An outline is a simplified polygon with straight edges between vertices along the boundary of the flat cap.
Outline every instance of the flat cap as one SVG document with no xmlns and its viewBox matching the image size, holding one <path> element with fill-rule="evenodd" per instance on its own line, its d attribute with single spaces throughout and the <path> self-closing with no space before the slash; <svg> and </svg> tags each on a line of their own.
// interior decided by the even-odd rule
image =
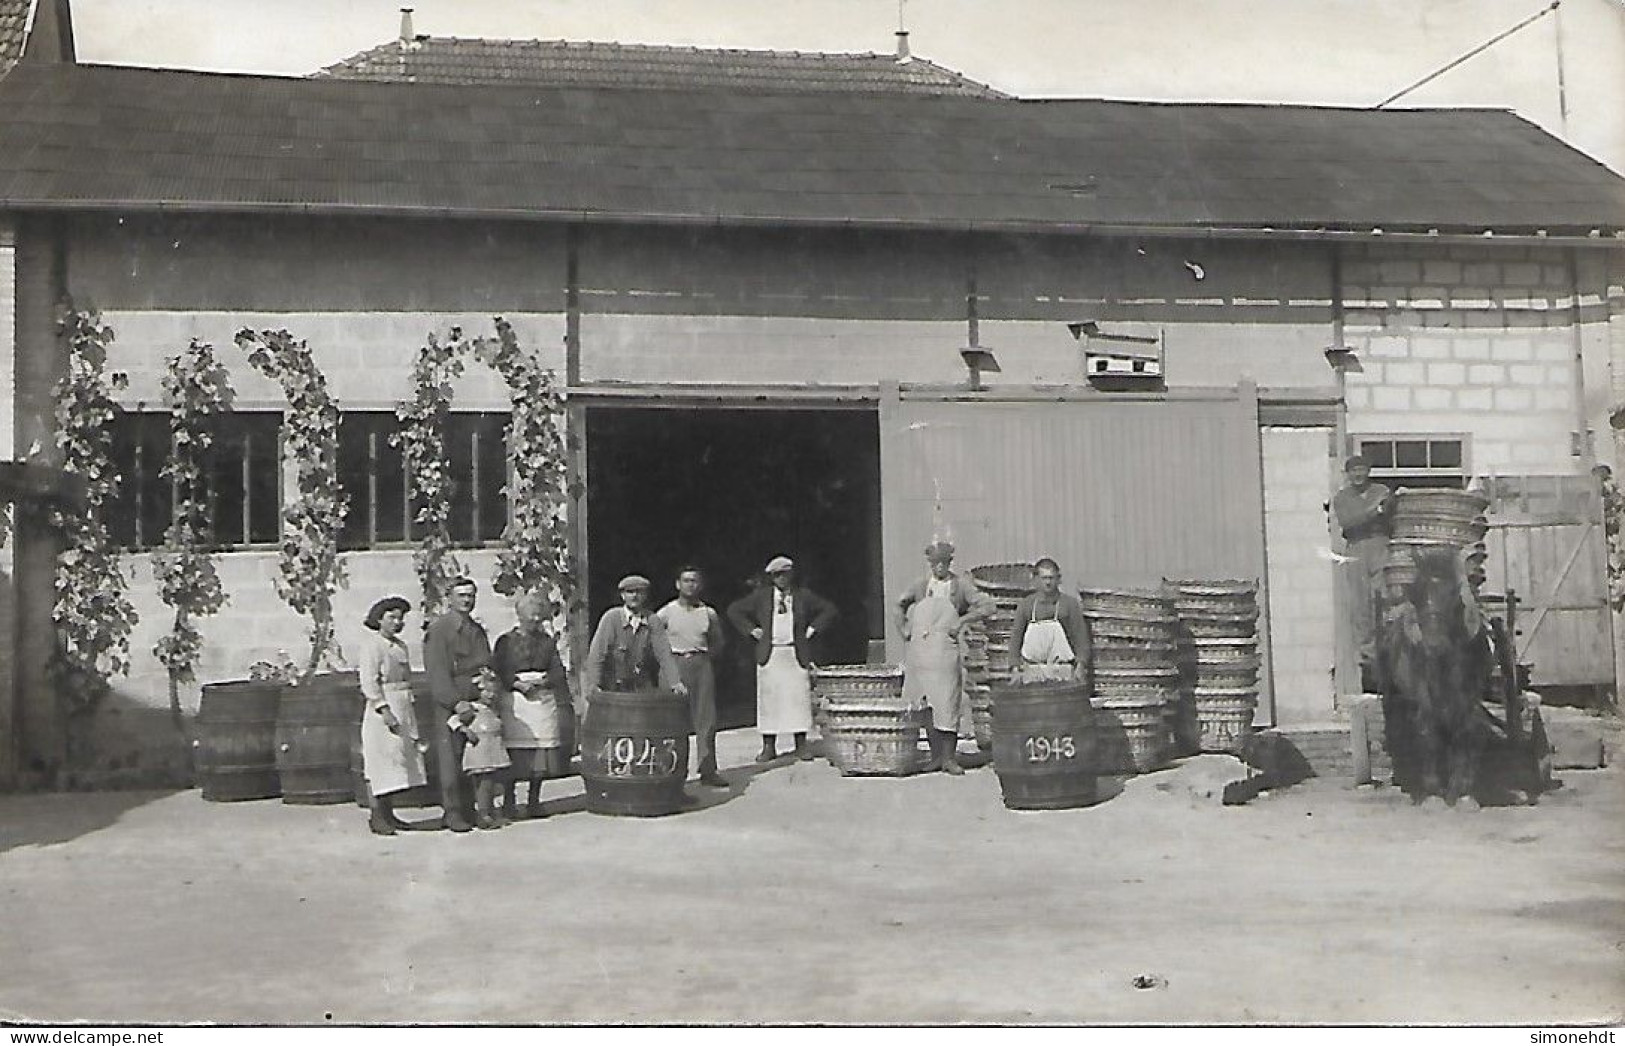
<svg viewBox="0 0 1625 1046">
<path fill-rule="evenodd" d="M 643 576 L 634 574 L 622 578 L 618 583 L 618 591 L 625 591 L 652 588 L 649 580 Z"/>
<path fill-rule="evenodd" d="M 955 553 L 955 546 L 950 542 L 942 540 L 937 540 L 925 547 L 924 554 L 929 561 L 935 562 L 941 560 L 951 560 Z"/>
<path fill-rule="evenodd" d="M 765 568 L 765 573 L 772 574 L 792 570 L 794 566 L 793 560 L 786 556 L 780 555 L 772 558 L 767 564 Z"/>
</svg>

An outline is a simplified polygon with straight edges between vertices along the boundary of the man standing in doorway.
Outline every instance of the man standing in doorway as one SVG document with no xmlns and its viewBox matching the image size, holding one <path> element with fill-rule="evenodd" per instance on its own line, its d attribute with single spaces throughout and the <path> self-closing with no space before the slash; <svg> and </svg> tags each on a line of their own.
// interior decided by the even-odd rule
<svg viewBox="0 0 1625 1046">
<path fill-rule="evenodd" d="M 1346 483 L 1333 496 L 1332 510 L 1345 541 L 1351 562 L 1344 564 L 1349 583 L 1348 610 L 1350 628 L 1358 646 L 1363 689 L 1370 690 L 1376 686 L 1377 660 L 1376 640 L 1383 569 L 1387 561 L 1393 500 L 1390 488 L 1370 480 L 1370 465 L 1362 456 L 1354 455 L 1345 462 Z"/>
<path fill-rule="evenodd" d="M 471 616 L 477 601 L 477 586 L 470 578 L 460 577 L 452 582 L 449 596 L 450 608 L 432 621 L 424 638 L 424 662 L 433 700 L 441 712 L 428 723 L 429 742 L 434 746 L 445 827 L 456 833 L 472 830 L 472 798 L 465 786 L 461 762 L 467 734 L 449 729 L 447 719 L 454 714 L 465 726 L 475 720 L 473 701 L 478 700 L 478 677 L 492 654 L 485 629 Z"/>
<path fill-rule="evenodd" d="M 1087 685 L 1091 682 L 1092 645 L 1088 623 L 1078 598 L 1060 590 L 1062 573 L 1055 559 L 1045 557 L 1034 565 L 1036 591 L 1018 604 L 1015 611 L 1009 663 L 1018 682 L 1034 682 L 1076 680 Z"/>
<path fill-rule="evenodd" d="M 964 773 L 957 760 L 958 733 L 963 710 L 963 652 L 961 634 L 963 626 L 985 619 L 997 609 L 992 599 L 950 569 L 955 551 L 953 544 L 936 540 L 924 550 L 930 573 L 914 582 L 898 601 L 898 629 L 906 642 L 904 696 L 930 709 L 929 740 L 932 756 L 929 768 L 955 775 Z"/>
<path fill-rule="evenodd" d="M 787 732 L 794 736 L 794 754 L 802 760 L 813 758 L 805 739 L 813 721 L 809 670 L 815 662 L 813 641 L 827 632 L 839 615 L 836 606 L 810 590 L 796 584 L 792 559 L 777 555 L 767 565 L 765 571 L 772 582 L 729 606 L 728 617 L 741 634 L 755 641 L 757 670 L 757 725 L 764 741 L 757 762 L 769 762 L 777 757 L 776 736 Z"/>
<path fill-rule="evenodd" d="M 688 565 L 679 570 L 676 581 L 677 597 L 662 607 L 655 616 L 663 623 L 682 683 L 687 687 L 700 783 L 713 787 L 727 787 L 729 783 L 719 775 L 715 749 L 717 726 L 716 690 L 714 662 L 724 648 L 725 638 L 719 614 L 702 600 L 703 576 L 698 566 Z"/>
<path fill-rule="evenodd" d="M 590 644 L 584 672 L 583 693 L 589 695 L 593 689 L 626 692 L 662 687 L 682 696 L 687 696 L 688 691 L 681 678 L 662 621 L 648 611 L 649 580 L 639 575 L 629 575 L 617 583 L 622 605 L 608 610 L 601 617 Z"/>
</svg>

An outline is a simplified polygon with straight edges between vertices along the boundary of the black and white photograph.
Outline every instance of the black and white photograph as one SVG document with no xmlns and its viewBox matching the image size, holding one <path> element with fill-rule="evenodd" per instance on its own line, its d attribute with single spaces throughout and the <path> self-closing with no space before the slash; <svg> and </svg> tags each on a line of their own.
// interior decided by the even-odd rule
<svg viewBox="0 0 1625 1046">
<path fill-rule="evenodd" d="M 495 1032 L 500 1028 L 1116 1029 L 1186 1038 L 1229 1029 L 1502 1029 L 1507 1042 L 1609 1042 L 1625 1022 L 1625 771 L 1619 764 L 1625 606 L 1625 0 L 0 0 L 0 1024 L 14 1043 L 67 1028 Z"/>
</svg>

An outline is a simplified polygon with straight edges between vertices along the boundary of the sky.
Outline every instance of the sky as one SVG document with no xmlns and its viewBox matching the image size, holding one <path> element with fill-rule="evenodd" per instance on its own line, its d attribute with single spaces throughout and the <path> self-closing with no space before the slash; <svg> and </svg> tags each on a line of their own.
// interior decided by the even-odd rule
<svg viewBox="0 0 1625 1046">
<path fill-rule="evenodd" d="M 1014 95 L 1192 101 L 1233 101 L 1372 106 L 1545 8 L 1551 0 L 904 0 L 902 10 L 913 52 Z M 806 51 L 890 52 L 899 23 L 899 0 L 410 0 L 417 32 L 440 36 L 558 39 Z M 301 75 L 397 36 L 401 0 L 72 0 L 80 61 Z M 1625 0 L 1561 0 L 1561 7 L 1400 101 L 1397 106 L 1468 106 L 1510 109 L 1623 173 L 1625 161 Z M 1559 103 L 1560 63 L 1568 112 Z"/>
</svg>

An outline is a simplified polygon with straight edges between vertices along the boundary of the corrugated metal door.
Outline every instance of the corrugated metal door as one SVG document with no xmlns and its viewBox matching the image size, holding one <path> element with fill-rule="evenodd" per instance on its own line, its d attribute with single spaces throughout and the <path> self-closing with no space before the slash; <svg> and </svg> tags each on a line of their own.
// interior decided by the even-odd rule
<svg viewBox="0 0 1625 1046">
<path fill-rule="evenodd" d="M 960 569 L 984 563 L 1027 562 L 1048 554 L 1061 562 L 1068 587 L 1155 587 L 1165 577 L 1265 579 L 1261 453 L 1256 394 L 1245 388 L 1227 397 L 1157 401 L 959 402 L 883 399 L 881 420 L 884 560 L 888 601 L 924 568 L 921 549 L 937 533 L 956 542 Z M 1273 722 L 1267 620 L 1260 620 L 1264 667 L 1258 722 Z M 901 642 L 888 621 L 888 651 L 899 657 Z"/>
</svg>

